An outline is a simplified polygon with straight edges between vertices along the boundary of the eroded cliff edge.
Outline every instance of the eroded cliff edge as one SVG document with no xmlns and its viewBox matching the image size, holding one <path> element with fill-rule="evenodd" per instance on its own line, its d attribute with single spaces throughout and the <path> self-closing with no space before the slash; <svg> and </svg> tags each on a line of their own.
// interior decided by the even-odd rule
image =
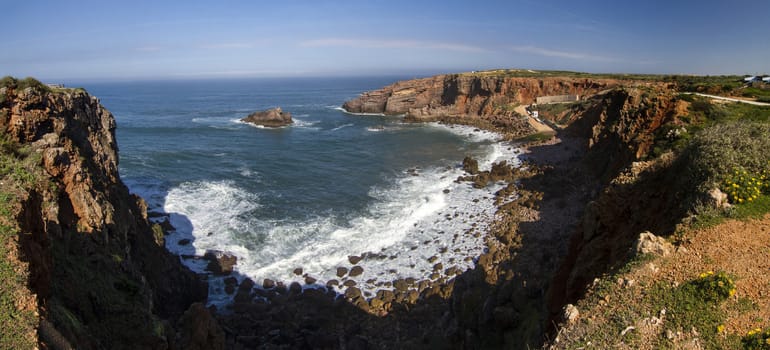
<svg viewBox="0 0 770 350">
<path fill-rule="evenodd" d="M 92 96 L 80 89 L 52 89 L 36 84 L 24 88 L 7 77 L 0 92 L 0 129 L 5 142 L 29 150 L 39 166 L 40 181 L 28 186 L 17 185 L 10 214 L 16 217 L 19 232 L 18 243 L 20 259 L 29 265 L 29 288 L 36 296 L 40 346 L 52 348 L 65 348 L 69 345 L 82 349 L 154 349 L 177 348 L 182 335 L 176 322 L 193 303 L 206 300 L 207 286 L 164 248 L 162 231 L 147 221 L 146 205 L 142 199 L 130 193 L 118 175 L 118 150 L 115 138 L 115 118 Z"/>
<path fill-rule="evenodd" d="M 405 120 L 414 122 L 435 121 L 471 125 L 494 130 L 512 137 L 518 137 L 533 132 L 522 115 L 516 111 L 516 107 L 534 103 L 538 97 L 561 95 L 589 96 L 610 88 L 621 86 L 621 81 L 610 79 L 596 79 L 565 77 L 552 77 L 534 78 L 509 76 L 473 74 L 469 73 L 444 75 L 398 82 L 374 91 L 366 92 L 354 99 L 344 103 L 343 108 L 350 113 L 372 113 L 390 115 L 405 115 Z"/>
</svg>

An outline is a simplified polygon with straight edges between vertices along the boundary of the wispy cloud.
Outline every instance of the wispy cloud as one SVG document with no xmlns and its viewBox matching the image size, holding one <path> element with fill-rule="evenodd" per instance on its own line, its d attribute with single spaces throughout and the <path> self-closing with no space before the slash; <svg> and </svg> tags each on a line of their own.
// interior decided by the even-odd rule
<svg viewBox="0 0 770 350">
<path fill-rule="evenodd" d="M 580 52 L 557 50 L 533 46 L 513 46 L 509 48 L 513 51 L 522 53 L 531 54 L 548 57 L 566 58 L 568 59 L 585 61 L 608 62 L 618 61 L 617 59 L 610 57 L 589 54 Z"/>
<path fill-rule="evenodd" d="M 459 43 L 435 42 L 414 40 L 392 39 L 362 39 L 340 38 L 322 38 L 301 42 L 299 46 L 308 47 L 341 47 L 379 49 L 407 48 L 420 49 L 418 48 L 428 49 L 434 49 L 455 51 L 478 52 L 487 50 L 480 47 L 476 46 Z"/>
</svg>

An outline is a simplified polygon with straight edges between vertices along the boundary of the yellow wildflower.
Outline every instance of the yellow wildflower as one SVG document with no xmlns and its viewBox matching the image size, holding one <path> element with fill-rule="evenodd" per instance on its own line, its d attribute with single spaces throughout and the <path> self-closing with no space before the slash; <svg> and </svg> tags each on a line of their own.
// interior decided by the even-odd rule
<svg viewBox="0 0 770 350">
<path fill-rule="evenodd" d="M 725 327 L 723 324 L 721 324 L 717 326 L 717 331 L 718 333 L 722 333 L 724 331 Z"/>
</svg>

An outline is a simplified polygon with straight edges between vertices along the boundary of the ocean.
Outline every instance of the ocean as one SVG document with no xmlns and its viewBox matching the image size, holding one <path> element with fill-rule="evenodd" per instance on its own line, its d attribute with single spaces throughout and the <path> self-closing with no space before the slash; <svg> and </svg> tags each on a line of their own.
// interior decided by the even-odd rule
<svg viewBox="0 0 770 350">
<path fill-rule="evenodd" d="M 389 287 L 388 282 L 400 278 L 431 279 L 446 278 L 450 266 L 461 272 L 473 266 L 475 259 L 485 250 L 484 233 L 495 213 L 494 192 L 500 188 L 499 183 L 480 190 L 456 179 L 464 174 L 461 163 L 465 155 L 478 159 L 482 170 L 498 160 L 518 163 L 518 150 L 491 132 L 460 126 L 403 123 L 401 116 L 351 115 L 339 108 L 347 100 L 400 79 L 392 77 L 366 78 L 312 78 L 98 83 L 82 85 L 116 116 L 121 176 L 131 191 L 144 197 L 151 211 L 168 213 L 176 230 L 166 237 L 166 246 L 194 270 L 204 271 L 206 261 L 182 256 L 202 255 L 208 250 L 226 251 L 237 256 L 237 278 L 251 277 L 259 286 L 265 277 L 286 283 L 305 280 L 292 272 L 298 267 L 322 284 L 337 277 L 337 267 L 352 267 L 348 256 L 362 256 L 363 274 L 349 278 L 367 295 Z M 249 113 L 277 106 L 292 114 L 294 125 L 273 129 L 255 127 L 238 121 Z M 210 303 L 225 303 L 228 299 L 220 278 L 211 277 Z"/>
</svg>

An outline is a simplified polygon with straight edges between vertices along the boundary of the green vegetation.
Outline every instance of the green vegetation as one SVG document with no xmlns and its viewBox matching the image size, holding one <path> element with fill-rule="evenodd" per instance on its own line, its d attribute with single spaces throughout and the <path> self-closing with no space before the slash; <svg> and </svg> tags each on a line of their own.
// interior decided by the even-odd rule
<svg viewBox="0 0 770 350">
<path fill-rule="evenodd" d="M 744 348 L 748 350 L 770 350 L 770 328 L 768 328 L 763 331 L 759 328 L 757 328 L 750 331 L 742 338 L 741 342 Z"/>
<path fill-rule="evenodd" d="M 770 88 L 767 88 L 747 87 L 741 90 L 741 96 L 746 97 L 755 98 L 761 102 L 770 102 Z"/>
<path fill-rule="evenodd" d="M 520 141 L 529 142 L 539 142 L 548 140 L 552 138 L 553 137 L 553 133 L 543 132 L 540 132 L 536 133 L 530 134 L 522 138 Z"/>
<path fill-rule="evenodd" d="M 735 286 L 731 278 L 722 272 L 715 274 L 710 271 L 700 275 L 697 279 L 692 280 L 677 287 L 672 287 L 662 283 L 655 284 L 651 289 L 644 303 L 654 310 L 666 310 L 664 327 L 671 332 L 689 332 L 694 329 L 698 334 L 698 338 L 703 341 L 704 348 L 735 348 L 738 344 L 738 338 L 734 336 L 721 336 L 724 330 L 725 313 L 719 305 L 735 293 Z M 658 347 L 671 348 L 676 344 L 670 343 L 668 339 L 659 339 L 662 343 Z"/>
<path fill-rule="evenodd" d="M 770 155 L 767 151 L 770 147 L 770 140 L 767 136 L 770 131 L 770 124 L 753 122 L 733 122 L 715 125 L 699 133 L 684 152 L 683 156 L 687 158 L 691 166 L 690 176 L 700 183 L 701 193 L 705 193 L 727 179 L 733 177 L 735 169 L 743 169 L 749 173 L 760 174 L 765 170 L 770 161 Z"/>
<path fill-rule="evenodd" d="M 10 141 L 4 133 L 0 133 L 0 281 L 0 317 L 0 348 L 6 349 L 30 349 L 36 347 L 36 336 L 37 318 L 32 310 L 20 310 L 17 304 L 25 295 L 29 298 L 29 292 L 27 288 L 28 272 L 19 266 L 17 247 L 20 232 L 15 219 L 15 213 L 21 193 L 38 185 L 42 178 L 38 170 L 39 158 L 28 149 Z"/>
<path fill-rule="evenodd" d="M 4 87 L 19 90 L 23 90 L 29 88 L 40 91 L 50 91 L 50 88 L 46 85 L 35 79 L 31 77 L 29 77 L 19 80 L 10 76 L 6 76 L 0 79 L 0 88 Z"/>
<path fill-rule="evenodd" d="M 745 202 L 751 202 L 759 197 L 767 187 L 765 174 L 767 170 L 763 170 L 760 174 L 750 173 L 744 169 L 740 168 L 736 168 L 732 174 L 727 174 L 724 179 L 721 187 L 722 191 L 728 194 L 728 198 L 732 204 L 741 204 Z"/>
</svg>

